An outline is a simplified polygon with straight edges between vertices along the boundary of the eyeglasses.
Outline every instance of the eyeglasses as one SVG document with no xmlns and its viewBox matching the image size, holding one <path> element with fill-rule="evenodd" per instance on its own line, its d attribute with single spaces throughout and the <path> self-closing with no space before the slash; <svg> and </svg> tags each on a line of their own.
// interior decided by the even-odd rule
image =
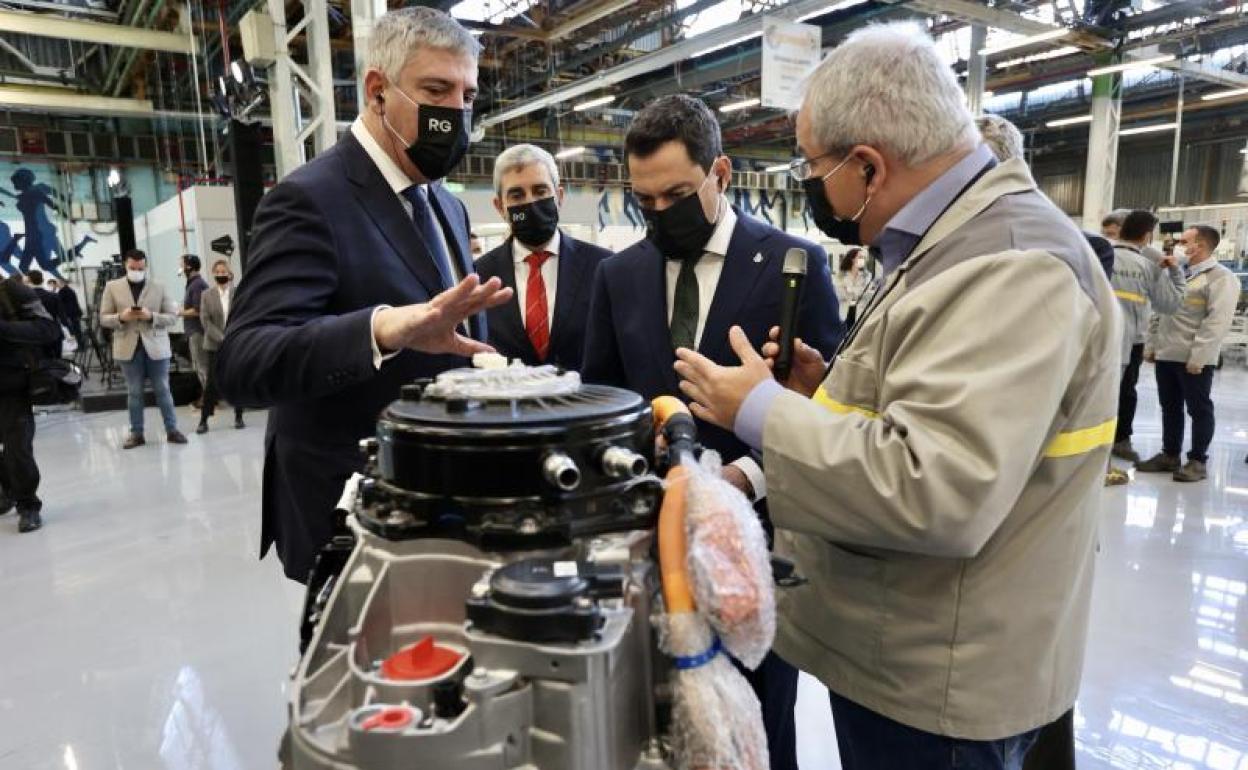
<svg viewBox="0 0 1248 770">
<path fill-rule="evenodd" d="M 811 159 L 797 158 L 792 161 L 789 165 L 789 172 L 792 179 L 800 183 L 809 179 L 814 174 L 814 164 L 818 161 L 828 157 L 834 153 L 828 152 Z"/>
</svg>

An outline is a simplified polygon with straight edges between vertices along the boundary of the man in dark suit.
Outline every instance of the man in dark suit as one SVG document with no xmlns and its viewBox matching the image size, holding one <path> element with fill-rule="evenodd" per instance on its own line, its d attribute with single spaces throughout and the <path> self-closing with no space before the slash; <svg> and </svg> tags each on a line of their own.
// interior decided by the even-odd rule
<svg viewBox="0 0 1248 770">
<path fill-rule="evenodd" d="M 237 407 L 271 407 L 266 438 L 261 555 L 275 542 L 287 576 L 304 582 L 317 552 L 334 534 L 334 506 L 348 477 L 363 467 L 357 441 L 375 433 L 375 418 L 407 382 L 467 364 L 469 354 L 487 351 L 484 311 L 511 297 L 497 279 L 483 283 L 472 273 L 467 209 L 437 182 L 457 164 L 467 147 L 471 104 L 477 92 L 477 43 L 470 33 L 444 13 L 425 7 L 409 7 L 383 15 L 372 30 L 364 85 L 368 105 L 337 145 L 292 173 L 264 197 L 256 213 L 247 270 L 237 290 L 217 364 L 222 393 Z"/>
<path fill-rule="evenodd" d="M 510 359 L 519 359 L 529 365 L 550 364 L 576 371 L 581 370 L 592 279 L 598 264 L 612 253 L 605 249 L 577 240 L 557 227 L 564 197 L 555 160 L 547 151 L 530 144 L 511 146 L 497 157 L 494 168 L 495 208 L 511 228 L 511 237 L 479 260 L 476 268 L 483 279 L 496 276 L 507 286 L 515 290 L 515 299 L 488 312 L 489 342 Z"/>
<path fill-rule="evenodd" d="M 695 348 L 714 361 L 736 362 L 727 337 L 731 326 L 740 325 L 753 344 L 761 344 L 780 319 L 783 260 L 788 248 L 802 248 L 807 253 L 807 271 L 797 330 L 799 337 L 830 358 L 843 331 L 825 253 L 817 245 L 791 236 L 730 206 L 724 194 L 731 180 L 731 163 L 723 154 L 719 126 L 706 104 L 681 94 L 661 98 L 639 112 L 625 138 L 625 152 L 632 187 L 647 223 L 647 238 L 602 262 L 594 282 L 583 372 L 585 381 L 626 387 L 650 399 L 660 395 L 682 396 L 674 367 L 676 347 Z M 759 668 L 749 676 L 762 704 L 773 770 L 796 770 L 794 714 L 798 671 L 771 653 Z M 729 432 L 699 420 L 699 437 L 704 446 L 719 451 L 725 463 L 724 477 L 757 501 L 765 495 L 764 478 L 746 445 Z"/>
<path fill-rule="evenodd" d="M 52 277 L 47 282 L 51 291 L 55 292 L 58 298 L 66 327 L 71 333 L 80 346 L 84 343 L 82 336 L 82 325 L 83 311 L 80 305 L 77 294 L 71 286 Z"/>
</svg>

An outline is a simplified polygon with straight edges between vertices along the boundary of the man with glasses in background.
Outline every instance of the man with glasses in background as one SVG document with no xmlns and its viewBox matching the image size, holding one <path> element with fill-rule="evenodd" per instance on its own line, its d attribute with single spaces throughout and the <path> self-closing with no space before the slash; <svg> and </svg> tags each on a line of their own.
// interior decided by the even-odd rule
<svg viewBox="0 0 1248 770">
<path fill-rule="evenodd" d="M 1038 731 L 1071 709 L 1077 694 L 1086 635 L 1102 479 L 1114 433 L 1122 321 L 1109 283 L 1082 235 L 1039 190 L 1021 158 L 999 164 L 982 142 L 955 76 L 923 29 L 912 23 L 868 26 L 851 34 L 812 74 L 796 125 L 802 183 L 820 229 L 843 242 L 866 242 L 881 253 L 886 279 L 828 368 L 823 354 L 799 344 L 792 373 L 780 384 L 765 359 L 779 351 L 773 342 L 758 352 L 738 330 L 732 340 L 741 365 L 725 366 L 683 349 L 677 367 L 694 415 L 728 429 L 762 454 L 779 554 L 792 558 L 809 583 L 781 592 L 776 651 L 828 685 L 843 767 L 849 770 L 913 767 L 1018 770 Z"/>
</svg>

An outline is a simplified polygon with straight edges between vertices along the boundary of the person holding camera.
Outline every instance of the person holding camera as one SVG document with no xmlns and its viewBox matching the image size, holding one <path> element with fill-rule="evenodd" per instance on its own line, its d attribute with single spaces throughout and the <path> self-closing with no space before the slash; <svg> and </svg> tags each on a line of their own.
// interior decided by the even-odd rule
<svg viewBox="0 0 1248 770">
<path fill-rule="evenodd" d="M 169 365 L 172 355 L 168 329 L 178 320 L 177 306 L 161 283 L 151 280 L 147 274 L 147 257 L 143 251 L 134 248 L 123 255 L 127 275 L 107 283 L 101 302 L 100 321 L 102 326 L 113 330 L 113 357 L 121 366 L 127 383 L 130 432 L 122 446 L 123 450 L 145 445 L 144 426 L 144 381 L 150 379 L 166 430 L 168 443 L 184 445 L 188 441 L 178 428 L 174 403 L 169 384 Z"/>
<path fill-rule="evenodd" d="M 46 347 L 53 345 L 62 337 L 59 324 L 53 319 L 34 290 L 23 283 L 19 273 L 0 283 L 0 444 L 0 516 L 16 507 L 19 515 L 18 531 L 22 533 L 32 532 L 42 527 L 41 512 L 42 504 L 37 495 L 40 474 L 33 451 L 35 424 L 31 405 L 30 386 L 31 369 Z"/>
</svg>

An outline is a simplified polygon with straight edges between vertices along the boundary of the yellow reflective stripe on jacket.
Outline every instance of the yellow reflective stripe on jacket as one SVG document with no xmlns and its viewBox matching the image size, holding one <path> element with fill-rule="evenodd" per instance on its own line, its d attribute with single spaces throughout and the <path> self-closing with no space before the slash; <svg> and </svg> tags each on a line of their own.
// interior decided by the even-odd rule
<svg viewBox="0 0 1248 770">
<path fill-rule="evenodd" d="M 1079 430 L 1062 432 L 1056 436 L 1045 450 L 1045 457 L 1050 459 L 1069 457 L 1087 453 L 1102 446 L 1112 445 L 1115 437 L 1117 419 L 1113 418 L 1099 425 Z"/>
<path fill-rule="evenodd" d="M 1116 297 L 1133 303 L 1142 304 L 1146 304 L 1146 299 L 1143 295 L 1123 290 L 1115 290 L 1114 293 Z"/>
<path fill-rule="evenodd" d="M 1099 447 L 1111 445 L 1115 437 L 1117 419 L 1113 418 L 1101 424 L 1090 428 L 1059 433 L 1050 443 L 1045 452 L 1046 458 L 1063 458 L 1087 453 Z M 830 411 L 839 414 L 859 414 L 870 419 L 878 418 L 878 413 L 868 409 L 843 403 L 830 397 L 824 388 L 820 387 L 813 396 L 813 400 Z"/>
<path fill-rule="evenodd" d="M 1208 303 L 1203 299 L 1197 298 L 1188 298 L 1184 300 L 1186 305 L 1199 307 L 1200 306 L 1204 306 Z"/>
<path fill-rule="evenodd" d="M 821 386 L 816 392 L 813 397 L 813 401 L 823 406 L 832 412 L 839 414 L 845 414 L 856 413 L 868 418 L 873 419 L 879 417 L 878 413 L 871 410 L 856 406 L 848 405 L 831 398 L 827 393 L 825 389 Z"/>
</svg>

